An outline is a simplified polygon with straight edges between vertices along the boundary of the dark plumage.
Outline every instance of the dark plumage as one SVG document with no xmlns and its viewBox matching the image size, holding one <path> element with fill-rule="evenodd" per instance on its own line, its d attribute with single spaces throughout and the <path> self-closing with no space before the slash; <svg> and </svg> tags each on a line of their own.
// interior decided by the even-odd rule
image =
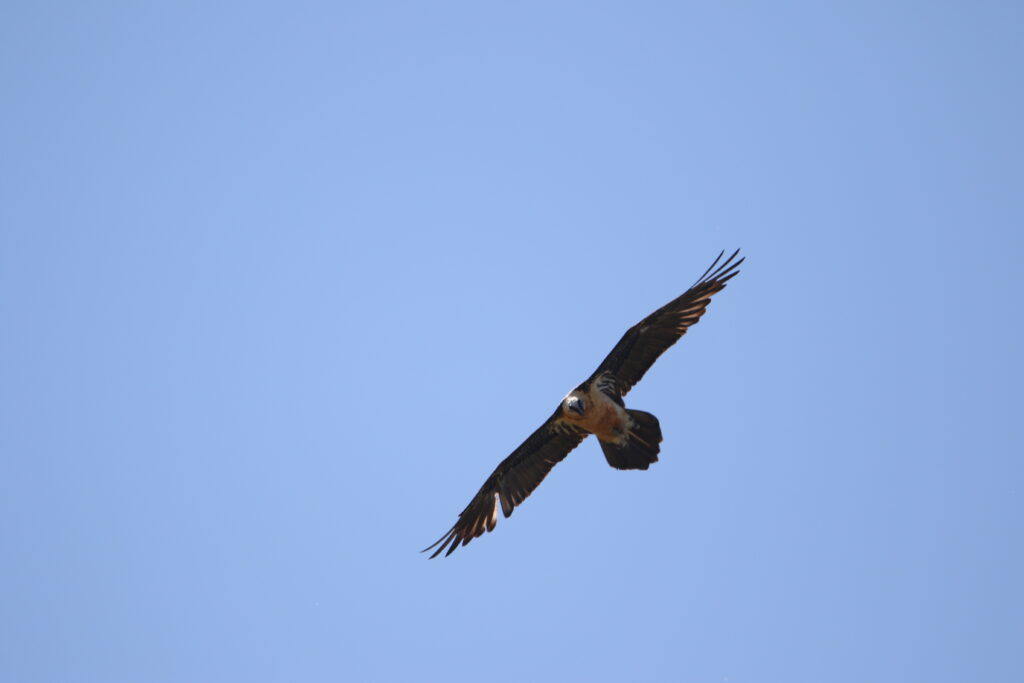
<svg viewBox="0 0 1024 683">
<path fill-rule="evenodd" d="M 714 294 L 722 290 L 735 275 L 744 259 L 737 259 L 739 249 L 719 265 L 724 251 L 686 292 L 648 316 L 628 330 L 591 376 L 566 396 L 552 415 L 497 467 L 463 511 L 451 529 L 423 552 L 434 549 L 431 559 L 445 551 L 449 556 L 456 548 L 495 528 L 499 503 L 505 518 L 527 498 L 553 468 L 591 432 L 597 436 L 608 463 L 618 469 L 646 469 L 658 459 L 662 437 L 658 419 L 650 413 L 626 409 L 622 399 L 661 355 L 701 318 Z"/>
</svg>

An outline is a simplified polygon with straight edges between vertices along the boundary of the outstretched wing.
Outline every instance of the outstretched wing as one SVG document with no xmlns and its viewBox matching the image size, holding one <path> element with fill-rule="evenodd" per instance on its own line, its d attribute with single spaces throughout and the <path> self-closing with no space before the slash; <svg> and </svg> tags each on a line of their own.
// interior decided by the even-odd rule
<svg viewBox="0 0 1024 683">
<path fill-rule="evenodd" d="M 515 507 L 523 502 L 543 480 L 555 465 L 563 460 L 589 433 L 560 419 L 560 410 L 556 410 L 554 414 L 497 467 L 460 515 L 453 527 L 436 542 L 422 552 L 438 547 L 430 557 L 432 559 L 447 549 L 446 556 L 451 554 L 459 545 L 466 545 L 473 539 L 495 528 L 497 521 L 497 505 L 499 501 L 504 516 L 509 517 Z"/>
<path fill-rule="evenodd" d="M 723 289 L 728 281 L 739 272 L 738 268 L 744 259 L 735 260 L 738 254 L 739 249 L 720 265 L 724 250 L 693 286 L 680 296 L 659 309 L 628 330 L 600 365 L 591 378 L 597 377 L 605 372 L 611 372 L 615 376 L 620 395 L 625 395 L 643 376 L 660 355 L 686 333 L 690 326 L 696 324 L 704 313 L 713 295 Z"/>
</svg>

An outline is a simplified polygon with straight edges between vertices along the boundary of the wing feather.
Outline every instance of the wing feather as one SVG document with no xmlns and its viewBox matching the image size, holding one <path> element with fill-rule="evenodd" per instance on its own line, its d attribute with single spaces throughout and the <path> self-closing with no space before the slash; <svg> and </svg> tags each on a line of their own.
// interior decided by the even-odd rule
<svg viewBox="0 0 1024 683">
<path fill-rule="evenodd" d="M 697 323 L 706 310 L 712 296 L 723 289 L 731 278 L 738 274 L 743 258 L 737 259 L 739 249 L 720 264 L 724 250 L 698 280 L 683 294 L 657 310 L 629 329 L 599 366 L 590 379 L 595 378 L 605 372 L 609 372 L 616 378 L 620 396 L 624 396 L 644 375 L 658 357 L 683 336 L 691 326 Z"/>
<path fill-rule="evenodd" d="M 552 416 L 505 459 L 497 467 L 459 516 L 453 527 L 423 552 L 434 549 L 431 560 L 443 552 L 449 556 L 458 546 L 468 544 L 470 540 L 494 529 L 497 521 L 497 507 L 499 503 L 505 517 L 511 516 L 513 509 L 524 501 L 539 485 L 555 465 L 566 457 L 586 436 L 588 432 L 560 421 L 560 411 L 556 410 Z"/>
</svg>

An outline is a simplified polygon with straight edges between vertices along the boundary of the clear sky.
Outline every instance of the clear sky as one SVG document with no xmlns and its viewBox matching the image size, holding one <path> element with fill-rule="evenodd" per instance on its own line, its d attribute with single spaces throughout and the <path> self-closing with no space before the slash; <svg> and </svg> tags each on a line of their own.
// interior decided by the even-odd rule
<svg viewBox="0 0 1024 683">
<path fill-rule="evenodd" d="M 881 2 L 840 3 L 356 2 L 223 3 L 5 2 L 0 13 L 0 679 L 7 681 L 413 681 L 957 682 L 1024 680 L 1021 249 L 1024 244 L 1024 10 L 1019 2 Z M 653 367 L 628 402 L 661 418 L 662 460 L 645 473 L 612 471 L 592 439 L 583 443 L 507 521 L 443 561 L 417 553 L 446 530 L 486 477 L 599 362 L 629 326 L 688 287 L 720 251 L 741 247 L 748 261 L 698 325 Z"/>
</svg>

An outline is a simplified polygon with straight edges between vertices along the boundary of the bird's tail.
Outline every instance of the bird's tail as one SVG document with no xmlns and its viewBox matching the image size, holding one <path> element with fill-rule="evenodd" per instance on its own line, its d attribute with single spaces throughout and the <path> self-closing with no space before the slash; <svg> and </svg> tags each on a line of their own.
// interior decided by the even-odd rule
<svg viewBox="0 0 1024 683">
<path fill-rule="evenodd" d="M 658 419 L 653 415 L 643 411 L 626 409 L 633 423 L 626 439 L 621 445 L 609 442 L 600 441 L 601 447 L 608 462 L 613 468 L 626 470 L 631 469 L 638 469 L 647 470 L 650 464 L 658 461 L 659 445 L 662 440 L 662 436 Z"/>
</svg>

